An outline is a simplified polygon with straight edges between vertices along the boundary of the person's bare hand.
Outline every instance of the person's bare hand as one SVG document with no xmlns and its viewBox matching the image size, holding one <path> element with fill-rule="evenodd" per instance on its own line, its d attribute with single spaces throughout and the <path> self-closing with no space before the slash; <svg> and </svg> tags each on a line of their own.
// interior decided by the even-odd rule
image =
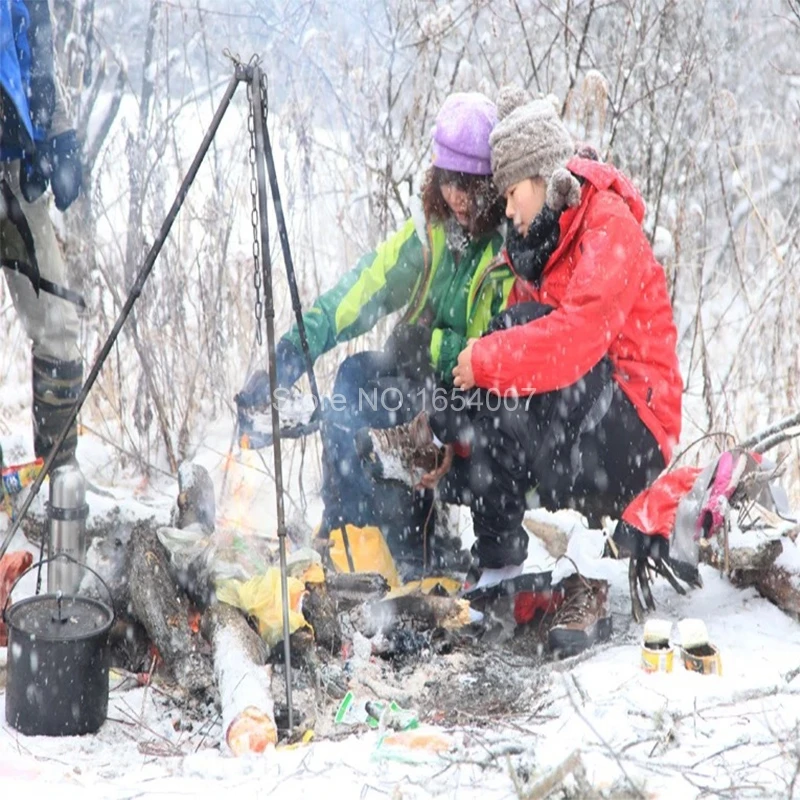
<svg viewBox="0 0 800 800">
<path fill-rule="evenodd" d="M 454 447 L 447 443 L 444 447 L 444 455 L 441 464 L 435 469 L 427 473 L 421 477 L 418 487 L 426 489 L 433 489 L 452 466 L 454 454 Z"/>
<path fill-rule="evenodd" d="M 471 361 L 473 347 L 477 339 L 470 339 L 467 344 L 464 350 L 459 354 L 457 364 L 452 373 L 454 377 L 454 386 L 457 388 L 467 390 L 472 388 L 476 385 Z"/>
</svg>

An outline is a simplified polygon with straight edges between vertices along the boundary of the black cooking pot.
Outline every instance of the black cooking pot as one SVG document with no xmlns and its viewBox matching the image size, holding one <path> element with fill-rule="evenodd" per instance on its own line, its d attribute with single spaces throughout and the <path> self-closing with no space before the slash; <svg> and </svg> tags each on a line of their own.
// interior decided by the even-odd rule
<svg viewBox="0 0 800 800">
<path fill-rule="evenodd" d="M 96 732 L 106 719 L 109 693 L 107 639 L 115 616 L 111 605 L 87 597 L 57 593 L 33 596 L 3 608 L 3 618 L 8 627 L 8 658 L 5 712 L 7 722 L 23 734 L 54 736 L 77 735 Z M 18 578 L 13 587 L 28 572 L 41 564 L 57 559 L 76 560 L 63 552 L 36 563 Z M 108 587 L 96 572 L 80 563 L 83 568 L 94 573 L 108 592 Z"/>
</svg>

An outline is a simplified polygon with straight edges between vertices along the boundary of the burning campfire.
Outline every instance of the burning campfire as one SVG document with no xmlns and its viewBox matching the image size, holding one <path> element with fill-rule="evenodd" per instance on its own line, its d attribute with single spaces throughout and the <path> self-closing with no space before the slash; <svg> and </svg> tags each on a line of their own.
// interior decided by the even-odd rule
<svg viewBox="0 0 800 800">
<path fill-rule="evenodd" d="M 179 490 L 171 526 L 157 526 L 151 519 L 109 530 L 106 536 L 95 538 L 86 555 L 87 570 L 76 593 L 90 602 L 110 603 L 114 619 L 107 637 L 110 666 L 145 686 L 155 680 L 165 681 L 187 697 L 203 698 L 219 707 L 225 746 L 234 754 L 260 752 L 283 736 L 291 736 L 285 705 L 273 696 L 273 665 L 285 661 L 280 572 L 274 540 L 251 524 L 257 491 L 233 463 L 228 467 L 225 512 L 217 517 L 213 483 L 204 468 L 186 463 L 179 470 Z M 358 647 L 385 658 L 407 658 L 432 647 L 444 647 L 449 632 L 471 621 L 467 602 L 409 587 L 393 590 L 381 574 L 340 574 L 321 545 L 319 550 L 296 545 L 287 560 L 291 662 L 301 683 L 331 681 L 331 666 Z M 347 687 L 336 688 L 341 698 Z"/>
</svg>

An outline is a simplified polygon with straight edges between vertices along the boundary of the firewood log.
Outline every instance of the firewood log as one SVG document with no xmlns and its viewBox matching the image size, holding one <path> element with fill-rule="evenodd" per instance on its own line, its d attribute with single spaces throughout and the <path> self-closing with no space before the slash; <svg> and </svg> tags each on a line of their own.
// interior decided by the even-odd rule
<svg viewBox="0 0 800 800">
<path fill-rule="evenodd" d="M 358 631 L 369 638 L 378 634 L 387 635 L 400 628 L 418 631 L 431 631 L 437 629 L 451 630 L 468 624 L 470 620 L 469 603 L 461 599 L 420 594 L 409 594 L 365 604 L 350 615 L 351 621 Z"/>
<path fill-rule="evenodd" d="M 777 565 L 772 565 L 759 576 L 755 584 L 758 591 L 762 596 L 768 599 L 785 612 L 797 618 L 800 617 L 800 575 Z"/>
<path fill-rule="evenodd" d="M 785 548 L 796 548 L 796 543 L 787 537 L 777 540 L 769 540 L 758 543 L 751 547 L 734 547 L 729 550 L 730 579 L 732 583 L 740 588 L 753 586 L 763 597 L 769 600 L 786 613 L 796 617 L 800 616 L 800 574 L 790 570 L 776 562 Z M 701 548 L 701 558 L 716 568 L 722 568 L 722 555 L 718 548 L 709 548 Z"/>
<path fill-rule="evenodd" d="M 332 654 L 338 653 L 342 643 L 342 635 L 337 610 L 337 604 L 325 584 L 306 583 L 307 594 L 303 601 L 303 613 L 306 619 L 313 629 L 317 646 Z"/>
<path fill-rule="evenodd" d="M 331 571 L 326 571 L 326 583 L 329 591 L 336 600 L 339 610 L 346 610 L 366 601 L 380 598 L 386 595 L 391 587 L 383 576 L 377 573 L 339 573 Z"/>
<path fill-rule="evenodd" d="M 178 470 L 178 486 L 179 492 L 171 519 L 173 526 L 182 529 L 195 527 L 206 533 L 212 533 L 215 529 L 216 506 L 213 481 L 205 468 L 198 464 L 190 462 L 182 462 Z"/>
<path fill-rule="evenodd" d="M 209 659 L 200 649 L 201 639 L 192 633 L 188 618 L 189 604 L 185 594 L 175 581 L 169 568 L 167 551 L 158 540 L 155 531 L 145 528 L 140 528 L 134 531 L 129 585 L 132 613 L 143 625 L 162 658 L 180 686 L 190 691 L 204 690 L 212 685 L 213 676 Z"/>
<path fill-rule="evenodd" d="M 107 602 L 110 596 L 115 614 L 119 618 L 130 619 L 130 579 L 133 537 L 142 531 L 155 530 L 155 522 L 151 520 L 140 520 L 134 523 L 122 521 L 111 523 L 101 534 L 93 537 L 86 554 L 86 565 L 99 575 L 105 585 L 101 584 L 93 572 L 85 571 L 78 592 L 84 595 Z"/>
<path fill-rule="evenodd" d="M 524 518 L 523 525 L 528 533 L 536 537 L 541 541 L 549 555 L 553 558 L 559 558 L 567 554 L 568 540 L 567 532 L 562 528 L 557 525 L 538 520 L 534 520 L 529 518 Z"/>
<path fill-rule="evenodd" d="M 728 563 L 730 571 L 759 572 L 769 569 L 782 552 L 782 546 L 780 540 L 768 540 L 756 542 L 751 546 L 738 546 L 729 548 Z M 700 560 L 718 569 L 724 569 L 724 551 L 720 543 L 713 546 L 705 546 L 700 548 Z"/>
<path fill-rule="evenodd" d="M 220 602 L 205 612 L 202 627 L 204 636 L 211 642 L 215 677 L 219 691 L 222 714 L 222 726 L 225 743 L 235 755 L 262 752 L 277 741 L 277 731 L 271 687 L 271 667 L 266 664 L 267 650 L 265 643 L 250 627 L 239 609 Z"/>
</svg>

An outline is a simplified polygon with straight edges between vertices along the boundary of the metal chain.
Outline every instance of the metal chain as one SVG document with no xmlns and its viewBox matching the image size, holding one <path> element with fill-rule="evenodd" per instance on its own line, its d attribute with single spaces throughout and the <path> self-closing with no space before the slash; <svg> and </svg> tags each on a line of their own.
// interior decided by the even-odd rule
<svg viewBox="0 0 800 800">
<path fill-rule="evenodd" d="M 250 133 L 250 140 L 249 159 L 251 171 L 250 184 L 250 190 L 252 202 L 251 215 L 251 220 L 253 232 L 253 282 L 255 289 L 255 301 L 256 339 L 259 345 L 262 344 L 262 328 L 263 306 L 261 295 L 262 274 L 260 266 L 259 219 L 257 187 L 255 130 L 252 89 L 249 81 L 247 85 L 248 111 L 248 129 Z"/>
<path fill-rule="evenodd" d="M 267 98 L 267 77 L 266 72 L 262 71 L 261 74 L 260 86 L 262 103 L 262 110 L 264 125 L 265 130 L 267 126 L 268 96 Z"/>
</svg>

